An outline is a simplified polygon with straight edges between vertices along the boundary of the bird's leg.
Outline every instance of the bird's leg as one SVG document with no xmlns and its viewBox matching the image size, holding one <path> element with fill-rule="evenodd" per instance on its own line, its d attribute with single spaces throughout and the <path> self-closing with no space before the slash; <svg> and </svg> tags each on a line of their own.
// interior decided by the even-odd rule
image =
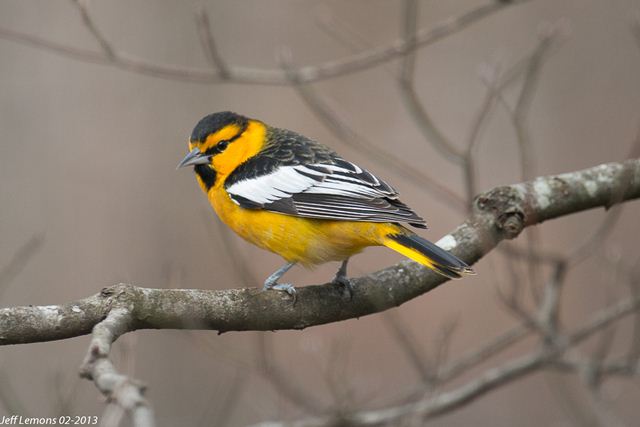
<svg viewBox="0 0 640 427">
<path fill-rule="evenodd" d="M 351 300 L 353 297 L 354 289 L 350 279 L 347 278 L 347 267 L 349 259 L 348 257 L 347 259 L 343 261 L 334 278 L 332 282 L 334 284 L 340 285 L 344 287 L 348 293 Z"/>
<path fill-rule="evenodd" d="M 264 283 L 263 290 L 267 290 L 272 289 L 283 291 L 295 298 L 296 294 L 296 290 L 292 284 L 281 284 L 277 283 L 280 278 L 297 263 L 293 262 L 288 262 L 272 274 L 266 279 Z"/>
</svg>

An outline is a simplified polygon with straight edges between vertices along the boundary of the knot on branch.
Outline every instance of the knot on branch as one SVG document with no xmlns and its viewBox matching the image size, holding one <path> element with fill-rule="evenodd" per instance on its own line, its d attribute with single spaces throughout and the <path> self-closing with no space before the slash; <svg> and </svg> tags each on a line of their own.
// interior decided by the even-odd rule
<svg viewBox="0 0 640 427">
<path fill-rule="evenodd" d="M 100 292 L 100 296 L 104 298 L 114 298 L 120 301 L 126 300 L 128 296 L 134 296 L 136 293 L 136 287 L 132 285 L 124 283 L 120 283 L 115 285 L 103 288 Z"/>
<path fill-rule="evenodd" d="M 481 194 L 474 199 L 474 207 L 477 213 L 490 215 L 495 226 L 503 235 L 506 239 L 512 239 L 518 236 L 525 226 L 525 213 L 523 207 L 523 193 L 513 186 L 502 186 Z"/>
<path fill-rule="evenodd" d="M 115 307 L 121 307 L 126 309 L 130 312 L 133 312 L 136 306 L 136 302 L 139 301 L 140 295 L 140 290 L 138 287 L 124 283 L 119 283 L 119 284 L 103 288 L 100 292 L 100 297 L 106 300 L 110 311 Z"/>
</svg>

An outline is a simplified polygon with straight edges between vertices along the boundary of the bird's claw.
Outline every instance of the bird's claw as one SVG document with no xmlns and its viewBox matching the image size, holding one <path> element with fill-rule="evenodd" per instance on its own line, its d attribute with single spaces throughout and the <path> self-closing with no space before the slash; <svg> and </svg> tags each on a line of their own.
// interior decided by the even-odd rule
<svg viewBox="0 0 640 427">
<path fill-rule="evenodd" d="M 268 283 L 265 283 L 263 287 L 263 291 L 272 290 L 276 290 L 285 292 L 293 298 L 293 302 L 295 303 L 297 298 L 297 291 L 293 285 L 291 284 Z"/>
</svg>

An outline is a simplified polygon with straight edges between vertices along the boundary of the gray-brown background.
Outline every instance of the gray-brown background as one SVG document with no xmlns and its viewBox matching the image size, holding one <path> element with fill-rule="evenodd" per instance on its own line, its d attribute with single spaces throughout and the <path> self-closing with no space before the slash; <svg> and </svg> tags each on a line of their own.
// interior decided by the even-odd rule
<svg viewBox="0 0 640 427">
<path fill-rule="evenodd" d="M 250 286 L 230 263 L 213 216 L 190 171 L 174 169 L 186 151 L 186 139 L 198 118 L 213 111 L 232 110 L 314 137 L 392 182 L 407 203 L 425 216 L 432 228 L 423 235 L 435 241 L 465 217 L 420 188 L 332 136 L 290 88 L 231 84 L 205 85 L 164 80 L 81 62 L 0 39 L 0 266 L 6 264 L 20 246 L 34 235 L 42 234 L 45 241 L 21 273 L 0 291 L 0 305 L 48 304 L 77 299 L 120 281 L 151 287 L 199 287 L 209 289 Z M 483 63 L 511 65 L 535 46 L 541 25 L 565 20 L 568 35 L 545 64 L 529 118 L 537 174 L 557 173 L 624 159 L 635 136 L 640 115 L 640 49 L 629 29 L 640 2 L 632 0 L 537 0 L 508 9 L 419 52 L 416 77 L 418 92 L 441 129 L 458 144 L 466 139 L 485 92 L 478 73 Z M 115 345 L 118 367 L 149 384 L 149 395 L 161 425 L 213 425 L 226 408 L 230 409 L 229 425 L 243 425 L 261 420 L 301 416 L 305 410 L 285 399 L 257 367 L 260 338 L 257 333 L 142 331 L 124 337 Z M 390 331 L 385 314 L 300 331 L 265 334 L 285 375 L 310 393 L 316 404 L 331 406 L 341 398 L 350 408 L 379 406 L 412 389 L 420 381 Z M 401 1 L 208 1 L 211 23 L 222 54 L 230 64 L 274 68 L 277 48 L 289 47 L 297 64 L 315 64 L 351 53 L 317 26 L 318 17 L 329 13 L 377 46 L 400 37 Z M 343 118 L 380 148 L 396 152 L 463 195 L 461 174 L 423 139 L 401 101 L 390 64 L 317 84 L 317 88 Z M 453 319 L 458 321 L 449 354 L 461 354 L 506 329 L 514 320 L 496 297 L 496 288 L 510 280 L 496 252 L 477 265 L 478 276 L 448 284 L 395 310 L 425 352 L 434 352 L 442 326 Z M 89 338 L 85 337 L 58 342 L 0 348 L 1 387 L 8 390 L 7 377 L 25 415 L 100 414 L 104 405 L 92 383 L 77 379 L 76 372 Z M 118 49 L 157 62 L 207 68 L 192 21 L 196 2 L 138 1 L 93 1 L 89 6 L 101 30 Z M 435 420 L 433 425 L 580 425 L 592 411 L 578 380 L 550 373 L 537 373 L 481 398 L 457 413 Z M 73 7 L 66 1 L 1 0 L 0 25 L 78 47 L 99 49 Z M 571 270 L 563 306 L 563 323 L 575 324 L 609 299 L 626 291 L 596 258 Z M 520 176 L 514 131 L 504 111 L 499 109 L 482 139 L 479 162 L 481 189 L 517 181 Z M 539 226 L 545 247 L 561 251 L 575 246 L 605 215 L 596 210 Z M 607 382 L 604 395 L 619 419 L 631 425 L 638 420 L 638 380 Z M 611 253 L 636 261 L 638 203 L 629 204 L 607 244 Z M 418 27 L 429 27 L 482 1 L 422 1 Z M 233 238 L 249 269 L 260 279 L 279 266 L 281 259 Z M 370 272 L 401 259 L 386 249 L 370 249 L 352 262 L 351 274 Z M 311 272 L 295 269 L 287 277 L 299 286 L 328 280 L 336 266 L 330 264 Z M 240 387 L 233 407 L 225 400 L 234 386 Z M 625 341 L 625 328 L 615 338 Z M 0 415 L 10 414 L 0 404 Z"/>
</svg>

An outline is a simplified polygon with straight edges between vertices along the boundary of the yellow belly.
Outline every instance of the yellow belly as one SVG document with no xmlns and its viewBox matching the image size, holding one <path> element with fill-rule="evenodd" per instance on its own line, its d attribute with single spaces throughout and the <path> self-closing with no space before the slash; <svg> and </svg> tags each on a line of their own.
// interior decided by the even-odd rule
<svg viewBox="0 0 640 427">
<path fill-rule="evenodd" d="M 222 221 L 244 239 L 260 247 L 280 255 L 289 262 L 298 262 L 306 266 L 311 266 L 331 261 L 341 261 L 361 251 L 368 246 L 381 245 L 383 236 L 389 233 L 397 232 L 398 226 L 391 224 L 347 221 L 308 219 L 261 210 L 252 210 L 243 208 L 234 203 L 223 189 L 216 186 L 208 192 L 209 201 Z"/>
</svg>

